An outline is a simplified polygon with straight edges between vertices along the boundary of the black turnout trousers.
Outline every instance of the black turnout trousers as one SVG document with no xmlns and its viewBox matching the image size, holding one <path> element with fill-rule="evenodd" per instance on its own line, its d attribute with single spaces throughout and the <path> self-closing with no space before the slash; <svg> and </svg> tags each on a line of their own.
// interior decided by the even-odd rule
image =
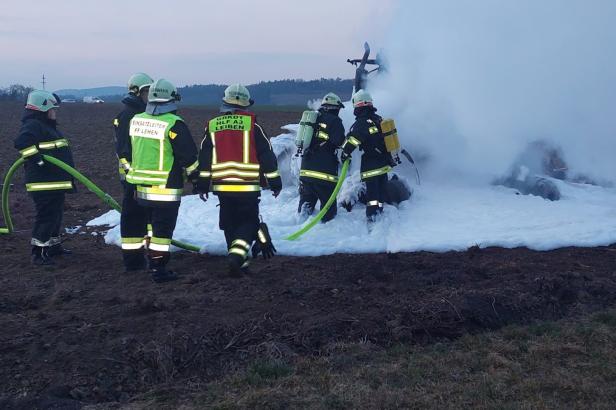
<svg viewBox="0 0 616 410">
<path fill-rule="evenodd" d="M 60 191 L 52 191 L 50 192 L 31 192 L 30 194 L 34 202 L 36 211 L 35 221 L 32 232 L 32 244 L 36 246 L 51 246 L 56 244 L 55 242 L 59 241 L 61 225 L 62 225 L 64 203 L 65 199 L 65 193 Z"/>
<path fill-rule="evenodd" d="M 220 204 L 219 223 L 219 227 L 224 233 L 228 249 L 230 249 L 234 240 L 242 240 L 250 244 L 256 239 L 259 223 L 259 197 L 253 196 L 247 196 L 243 197 L 237 196 L 227 196 L 218 194 Z"/>
<path fill-rule="evenodd" d="M 380 175 L 368 178 L 364 181 L 366 185 L 366 201 L 367 199 L 366 214 L 368 220 L 373 220 L 375 216 L 383 211 L 383 205 L 385 201 L 388 178 L 387 174 Z"/>
<path fill-rule="evenodd" d="M 321 182 L 308 178 L 300 180 L 299 192 L 300 196 L 298 211 L 300 213 L 305 212 L 309 214 L 313 213 L 318 200 L 320 204 L 321 209 L 331 196 L 335 187 L 335 183 Z M 321 221 L 323 223 L 330 221 L 337 215 L 337 204 L 335 200 L 324 216 Z"/>
</svg>

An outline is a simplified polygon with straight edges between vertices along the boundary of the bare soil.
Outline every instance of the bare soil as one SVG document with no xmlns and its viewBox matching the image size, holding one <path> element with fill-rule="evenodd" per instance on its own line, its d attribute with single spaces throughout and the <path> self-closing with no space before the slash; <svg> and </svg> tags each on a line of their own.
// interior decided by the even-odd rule
<svg viewBox="0 0 616 410">
<path fill-rule="evenodd" d="M 124 402 L 160 386 L 205 383 L 225 376 L 260 358 L 286 361 L 321 355 L 336 343 L 368 342 L 386 348 L 400 343 L 427 344 L 500 327 L 599 311 L 616 304 L 616 277 L 614 273 L 616 246 L 593 248 L 568 248 L 539 253 L 528 249 L 472 248 L 465 252 L 335 255 L 309 258 L 281 257 L 254 263 L 250 277 L 227 278 L 223 257 L 185 253 L 174 253 L 173 268 L 183 276 L 179 281 L 163 285 L 152 284 L 146 272 L 123 274 L 120 249 L 105 245 L 100 232 L 81 229 L 82 234 L 68 235 L 65 245 L 75 253 L 59 260 L 54 268 L 32 267 L 29 260 L 29 231 L 34 211 L 18 177 L 10 197 L 17 233 L 0 237 L 0 408 L 79 408 L 88 403 Z M 77 167 L 118 200 L 120 192 L 113 149 L 111 121 L 120 105 L 65 104 L 60 111 L 60 126 L 72 143 Z M 20 104 L 0 104 L 0 172 L 4 173 L 17 156 L 11 142 L 19 128 Z M 78 194 L 68 196 L 65 217 L 67 225 L 82 225 L 107 209 L 83 187 Z M 268 134 L 276 136 L 281 125 L 299 120 L 296 112 L 265 112 L 258 115 Z M 181 109 L 197 141 L 201 138 L 201 126 L 214 112 L 199 108 Z"/>
</svg>

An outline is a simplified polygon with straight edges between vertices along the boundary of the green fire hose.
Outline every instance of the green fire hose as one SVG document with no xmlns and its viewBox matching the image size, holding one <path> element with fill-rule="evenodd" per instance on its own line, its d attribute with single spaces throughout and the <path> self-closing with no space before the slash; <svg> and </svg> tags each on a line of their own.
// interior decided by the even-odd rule
<svg viewBox="0 0 616 410">
<path fill-rule="evenodd" d="M 343 164 L 340 176 L 332 194 L 328 200 L 317 215 L 308 223 L 296 232 L 290 235 L 285 238 L 287 240 L 295 240 L 297 239 L 315 226 L 323 217 L 329 209 L 336 199 L 337 195 L 342 187 L 342 184 L 345 178 L 350 164 L 350 160 L 346 160 Z"/>
<path fill-rule="evenodd" d="M 57 158 L 46 155 L 42 155 L 44 160 L 59 167 L 68 173 L 84 185 L 99 198 L 113 209 L 121 213 L 121 206 L 108 194 L 103 191 L 89 179 L 72 167 Z M 16 170 L 26 161 L 20 157 L 9 169 L 4 179 L 2 191 L 2 211 L 6 226 L 5 228 L 0 228 L 0 234 L 8 234 L 14 231 L 12 220 L 9 207 L 9 195 L 10 183 Z M 198 253 L 201 249 L 197 246 L 181 242 L 176 240 L 172 240 L 172 244 L 177 247 Z"/>
</svg>

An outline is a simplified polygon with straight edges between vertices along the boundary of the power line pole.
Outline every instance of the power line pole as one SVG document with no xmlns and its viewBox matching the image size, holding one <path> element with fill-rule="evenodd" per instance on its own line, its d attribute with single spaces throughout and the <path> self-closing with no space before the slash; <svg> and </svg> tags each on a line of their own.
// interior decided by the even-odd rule
<svg viewBox="0 0 616 410">
<path fill-rule="evenodd" d="M 45 90 L 46 80 L 46 78 L 44 74 L 43 73 L 41 84 L 42 82 L 42 86 L 43 90 Z"/>
</svg>

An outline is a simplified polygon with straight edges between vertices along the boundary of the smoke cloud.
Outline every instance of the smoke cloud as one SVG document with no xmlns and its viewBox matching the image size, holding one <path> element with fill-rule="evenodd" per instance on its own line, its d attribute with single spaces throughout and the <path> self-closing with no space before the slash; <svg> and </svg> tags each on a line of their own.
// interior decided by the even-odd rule
<svg viewBox="0 0 616 410">
<path fill-rule="evenodd" d="M 388 72 L 371 81 L 368 86 L 382 115 L 395 118 L 403 144 L 417 155 L 427 157 L 432 171 L 463 172 L 490 178 L 503 174 L 530 141 L 542 139 L 561 147 L 571 170 L 604 179 L 616 180 L 616 47 L 616 2 L 605 0 L 584 1 L 566 0 L 518 0 L 509 2 L 486 0 L 419 1 L 401 1 L 383 44 L 384 54 L 388 63 Z"/>
</svg>

